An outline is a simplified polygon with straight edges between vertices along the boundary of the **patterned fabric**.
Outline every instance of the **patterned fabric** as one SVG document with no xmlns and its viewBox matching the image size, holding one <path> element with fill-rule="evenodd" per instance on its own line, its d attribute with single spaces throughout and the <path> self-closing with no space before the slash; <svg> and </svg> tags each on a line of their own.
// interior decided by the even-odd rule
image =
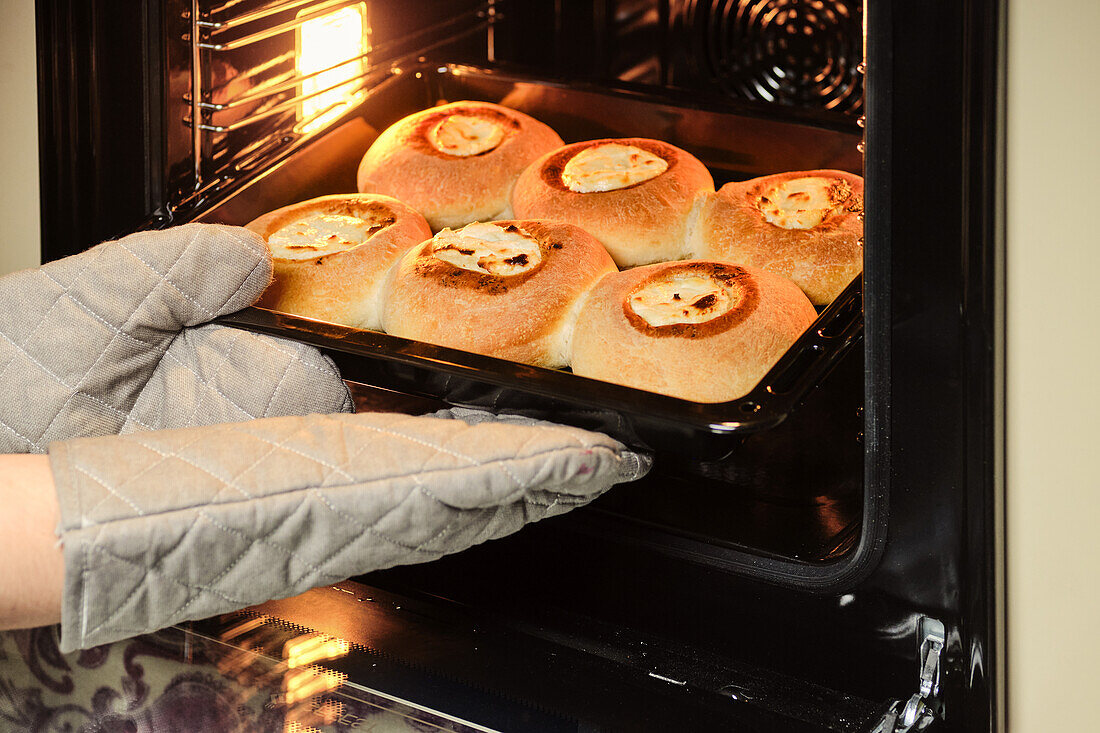
<svg viewBox="0 0 1100 733">
<path fill-rule="evenodd" d="M 188 225 L 161 232 L 143 232 L 97 246 L 85 253 L 0 278 L 0 453 L 44 453 L 48 442 L 76 437 L 234 421 L 256 417 L 351 411 L 351 399 L 333 364 L 314 349 L 293 342 L 202 324 L 253 303 L 270 281 L 272 265 L 266 247 L 258 237 L 244 229 L 211 225 Z"/>
<path fill-rule="evenodd" d="M 7 733 L 340 733 L 347 731 L 373 731 L 377 733 L 463 733 L 472 729 L 445 716 L 403 704 L 361 688 L 343 686 L 342 677 L 317 664 L 293 669 L 278 651 L 280 640 L 263 639 L 278 656 L 260 654 L 174 629 L 70 654 L 60 654 L 55 627 L 0 634 L 0 731 Z M 286 640 L 307 643 L 322 636 L 287 628 Z"/>
<path fill-rule="evenodd" d="M 232 685 L 204 655 L 190 654 L 192 664 L 186 664 L 181 632 L 170 632 L 66 655 L 59 653 L 55 627 L 13 632 L 0 636 L 0 730 L 12 733 L 51 733 L 65 731 L 91 733 L 215 731 L 220 732 L 283 731 L 280 711 L 263 709 L 263 688 L 256 689 L 254 694 Z"/>
</svg>

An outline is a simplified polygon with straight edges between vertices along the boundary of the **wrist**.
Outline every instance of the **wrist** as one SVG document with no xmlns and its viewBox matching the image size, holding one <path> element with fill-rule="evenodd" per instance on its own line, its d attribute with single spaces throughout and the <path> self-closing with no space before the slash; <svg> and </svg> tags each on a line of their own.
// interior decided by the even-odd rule
<svg viewBox="0 0 1100 733">
<path fill-rule="evenodd" d="M 60 517 L 58 502 L 48 458 L 44 455 L 0 455 L 0 559 L 0 628 L 26 628 L 56 623 L 60 620 L 64 572 L 63 554 L 55 533 Z"/>
</svg>

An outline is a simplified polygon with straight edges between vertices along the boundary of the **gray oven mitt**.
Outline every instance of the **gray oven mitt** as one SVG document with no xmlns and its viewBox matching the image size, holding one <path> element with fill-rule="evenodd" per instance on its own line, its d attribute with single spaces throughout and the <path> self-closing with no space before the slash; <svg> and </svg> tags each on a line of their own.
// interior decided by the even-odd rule
<svg viewBox="0 0 1100 733">
<path fill-rule="evenodd" d="M 65 576 L 61 645 L 63 652 L 97 645 L 190 619 L 207 617 L 396 564 L 425 562 L 516 531 L 526 523 L 562 513 L 592 500 L 613 484 L 642 476 L 650 463 L 607 436 L 523 418 L 485 418 L 476 413 L 458 415 L 470 421 L 383 413 L 273 418 L 242 423 L 71 440 L 50 445 L 50 459 L 61 503 Z"/>
<path fill-rule="evenodd" d="M 42 452 L 48 445 L 62 516 L 60 531 L 66 568 L 62 618 L 62 649 L 84 648 L 282 596 L 381 567 L 424 561 L 518 530 L 523 524 L 586 503 L 616 482 L 641 476 L 649 463 L 603 435 L 517 418 L 497 418 L 474 411 L 423 418 L 386 414 L 280 417 L 217 425 L 249 418 L 351 410 L 349 394 L 332 363 L 308 346 L 204 323 L 252 303 L 270 280 L 271 262 L 262 240 L 240 228 L 191 225 L 165 231 L 136 234 L 54 263 L 0 278 L 0 452 Z"/>
<path fill-rule="evenodd" d="M 244 420 L 248 418 L 352 410 L 351 399 L 333 364 L 310 346 L 203 323 L 252 304 L 269 283 L 273 264 L 261 238 L 242 228 L 195 224 L 156 232 L 141 232 L 44 266 L 0 277 L 0 452 L 43 452 L 50 441 L 76 437 Z"/>
</svg>

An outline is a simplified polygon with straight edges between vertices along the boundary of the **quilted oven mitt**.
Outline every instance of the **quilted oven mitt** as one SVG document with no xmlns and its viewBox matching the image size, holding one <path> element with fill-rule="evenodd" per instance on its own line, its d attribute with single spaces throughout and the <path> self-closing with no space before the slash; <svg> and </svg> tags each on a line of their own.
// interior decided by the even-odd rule
<svg viewBox="0 0 1100 733">
<path fill-rule="evenodd" d="M 383 414 L 271 418 L 248 422 L 53 443 L 49 457 L 60 494 L 65 575 L 61 645 L 63 651 L 97 645 L 189 619 L 206 617 L 394 565 L 428 561 L 513 532 L 528 523 L 589 502 L 616 482 L 638 478 L 649 463 L 606 436 L 521 418 L 494 419 L 471 425 L 463 420 Z"/>
<path fill-rule="evenodd" d="M 66 260 L 0 279 L 0 445 L 7 451 L 41 451 L 47 443 L 60 506 L 65 573 L 61 650 L 95 646 L 188 619 L 205 617 L 392 565 L 425 561 L 516 531 L 526 523 L 587 503 L 613 484 L 643 475 L 650 462 L 603 435 L 520 418 L 497 418 L 472 411 L 450 411 L 431 418 L 381 414 L 286 416 L 232 423 L 226 420 L 351 409 L 348 394 L 331 363 L 309 347 L 199 323 L 252 303 L 269 280 L 270 264 L 262 242 L 240 229 L 197 226 L 132 236 Z"/>
<path fill-rule="evenodd" d="M 333 364 L 309 346 L 203 323 L 252 304 L 271 280 L 272 264 L 265 245 L 256 235 L 240 228 L 209 225 L 187 225 L 159 232 L 143 232 L 100 245 L 81 254 L 0 278 L 0 453 L 42 453 L 51 440 L 245 420 L 257 417 L 351 410 L 351 400 Z"/>
</svg>

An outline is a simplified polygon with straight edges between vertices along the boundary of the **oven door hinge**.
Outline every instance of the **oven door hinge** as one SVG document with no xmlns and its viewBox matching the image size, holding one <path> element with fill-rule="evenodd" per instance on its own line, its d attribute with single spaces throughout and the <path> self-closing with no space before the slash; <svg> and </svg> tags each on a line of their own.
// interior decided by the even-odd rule
<svg viewBox="0 0 1100 733">
<path fill-rule="evenodd" d="M 894 701 L 870 733 L 911 733 L 927 730 L 938 717 L 939 705 L 941 655 L 943 651 L 945 640 L 945 628 L 942 622 L 928 617 L 921 617 L 918 627 L 919 659 L 920 663 L 919 691 L 906 702 Z"/>
</svg>

